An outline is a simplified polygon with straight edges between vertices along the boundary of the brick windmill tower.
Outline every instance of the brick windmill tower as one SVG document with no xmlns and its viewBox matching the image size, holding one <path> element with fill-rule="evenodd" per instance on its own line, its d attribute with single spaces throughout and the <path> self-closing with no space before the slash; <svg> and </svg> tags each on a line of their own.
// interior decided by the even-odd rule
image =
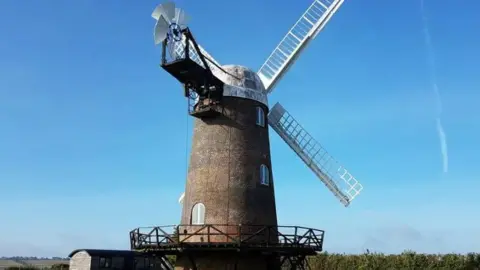
<svg viewBox="0 0 480 270">
<path fill-rule="evenodd" d="M 341 5 L 343 0 L 315 0 L 285 36 L 257 72 L 239 65 L 220 65 L 196 42 L 187 24 L 188 18 L 184 11 L 169 2 L 158 5 L 151 16 L 157 20 L 154 32 L 155 44 L 162 44 L 162 67 L 183 85 L 184 94 L 190 104 L 188 113 L 195 118 L 193 140 L 185 191 L 180 200 L 183 206 L 181 222 L 171 233 L 164 227 L 134 230 L 130 233 L 132 249 L 161 257 L 167 254 L 175 254 L 177 258 L 175 269 L 279 269 L 287 266 L 292 269 L 303 269 L 306 257 L 322 250 L 323 231 L 300 227 L 282 227 L 277 224 L 276 208 L 269 139 L 269 126 L 285 141 L 338 199 L 347 207 L 363 188 L 352 175 L 335 161 L 298 123 L 279 103 L 270 108 L 266 98 L 310 41 L 314 39 Z"/>
</svg>

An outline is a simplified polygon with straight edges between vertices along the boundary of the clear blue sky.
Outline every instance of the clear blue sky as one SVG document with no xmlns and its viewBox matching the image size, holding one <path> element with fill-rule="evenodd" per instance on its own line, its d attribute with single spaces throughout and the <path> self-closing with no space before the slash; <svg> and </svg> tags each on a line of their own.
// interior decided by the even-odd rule
<svg viewBox="0 0 480 270">
<path fill-rule="evenodd" d="M 176 201 L 184 188 L 187 152 L 192 121 L 186 114 L 186 103 L 180 85 L 159 67 L 160 48 L 153 45 L 152 30 L 155 22 L 150 16 L 158 1 L 36 1 L 2 0 L 0 7 L 0 255 L 66 255 L 75 248 L 128 248 L 128 230 L 138 226 L 179 223 L 180 207 Z M 425 0 L 436 58 L 437 82 L 443 103 L 442 124 L 448 140 L 449 172 L 443 173 L 440 145 L 435 122 L 436 106 L 424 40 L 419 0 L 397 1 L 346 1 L 323 32 L 312 43 L 270 97 L 270 104 L 279 101 L 339 160 L 364 184 L 365 190 L 348 208 L 344 208 L 271 129 L 271 141 L 279 223 L 304 225 L 326 230 L 325 248 L 330 251 L 360 252 L 366 249 L 391 253 L 410 248 L 421 252 L 480 251 L 480 220 L 478 216 L 480 114 L 479 97 L 480 27 L 479 0 L 463 0 L 457 6 L 446 0 Z M 176 2 L 193 17 L 190 26 L 198 41 L 222 64 L 241 64 L 257 70 L 288 29 L 308 6 L 312 0 L 182 1 Z"/>
</svg>

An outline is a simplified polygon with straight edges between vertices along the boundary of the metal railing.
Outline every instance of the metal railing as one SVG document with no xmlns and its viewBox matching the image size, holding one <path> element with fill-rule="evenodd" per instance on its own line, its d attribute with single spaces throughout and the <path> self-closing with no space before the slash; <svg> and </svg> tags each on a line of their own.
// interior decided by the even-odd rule
<svg viewBox="0 0 480 270">
<path fill-rule="evenodd" d="M 158 249 L 174 249 L 198 246 L 199 245 L 212 245 L 237 248 L 244 247 L 287 248 L 305 248 L 317 252 L 322 251 L 324 231 L 316 229 L 294 226 L 276 226 L 254 225 L 228 225 L 208 224 L 206 225 L 189 225 L 144 227 L 136 228 L 130 232 L 130 241 L 132 250 Z"/>
</svg>

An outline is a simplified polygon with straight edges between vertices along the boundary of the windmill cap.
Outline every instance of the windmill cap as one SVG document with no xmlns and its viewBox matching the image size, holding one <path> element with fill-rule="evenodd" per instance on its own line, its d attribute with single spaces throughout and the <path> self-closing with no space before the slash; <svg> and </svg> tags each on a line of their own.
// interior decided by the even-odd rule
<svg viewBox="0 0 480 270">
<path fill-rule="evenodd" d="M 255 72 L 248 68 L 243 66 L 237 65 L 223 65 L 222 67 L 226 72 L 222 79 L 226 83 L 231 85 L 240 87 L 247 88 L 264 93 L 265 89 L 261 80 L 259 76 Z"/>
</svg>

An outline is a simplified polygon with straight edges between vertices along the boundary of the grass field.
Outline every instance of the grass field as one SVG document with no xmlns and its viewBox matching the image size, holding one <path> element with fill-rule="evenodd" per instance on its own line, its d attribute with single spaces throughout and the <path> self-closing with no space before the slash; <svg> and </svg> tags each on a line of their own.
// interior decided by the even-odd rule
<svg viewBox="0 0 480 270">
<path fill-rule="evenodd" d="M 43 269 L 44 268 L 49 269 L 52 265 L 64 263 L 64 264 L 68 264 L 70 262 L 67 260 L 40 260 L 42 259 L 36 260 L 23 260 L 19 261 L 4 259 L 0 259 L 0 270 L 2 270 L 6 269 L 10 267 L 22 267 L 31 266 L 35 267 L 39 269 Z"/>
<path fill-rule="evenodd" d="M 0 260 L 0 269 L 5 269 L 9 267 L 13 267 L 18 266 L 16 267 L 22 266 L 23 266 L 23 265 L 12 260 L 2 260 L 4 259 Z"/>
</svg>

